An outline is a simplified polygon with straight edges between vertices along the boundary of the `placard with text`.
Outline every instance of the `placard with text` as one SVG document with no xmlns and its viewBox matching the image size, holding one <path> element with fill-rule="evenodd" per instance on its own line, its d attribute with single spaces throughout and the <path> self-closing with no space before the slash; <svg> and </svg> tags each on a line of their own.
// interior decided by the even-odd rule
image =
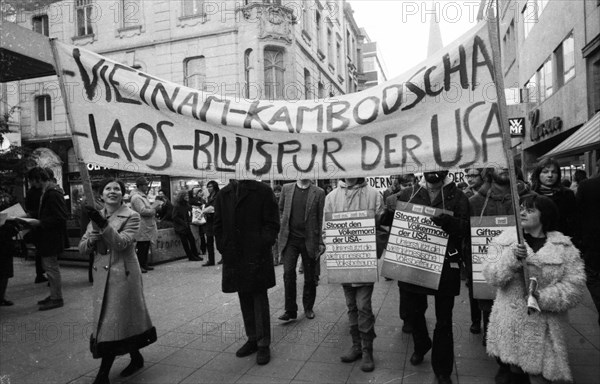
<svg viewBox="0 0 600 384">
<path fill-rule="evenodd" d="M 487 283 L 482 273 L 485 262 L 494 262 L 488 254 L 488 249 L 493 239 L 505 231 L 513 231 L 516 238 L 516 220 L 514 215 L 508 216 L 484 216 L 471 218 L 471 244 L 473 295 L 474 299 L 495 299 L 496 288 Z"/>
<path fill-rule="evenodd" d="M 326 261 L 327 274 L 329 283 L 373 283 L 378 281 L 378 268 L 376 250 L 376 233 L 374 211 L 362 210 L 364 211 L 355 211 L 326 213 L 324 227 L 325 231 Z"/>
<path fill-rule="evenodd" d="M 451 211 L 415 204 L 398 201 L 387 246 L 383 256 L 382 270 L 381 275 L 385 277 L 433 289 L 438 289 L 449 236 L 443 229 L 432 222 L 431 217 L 444 213 L 454 215 Z"/>
</svg>

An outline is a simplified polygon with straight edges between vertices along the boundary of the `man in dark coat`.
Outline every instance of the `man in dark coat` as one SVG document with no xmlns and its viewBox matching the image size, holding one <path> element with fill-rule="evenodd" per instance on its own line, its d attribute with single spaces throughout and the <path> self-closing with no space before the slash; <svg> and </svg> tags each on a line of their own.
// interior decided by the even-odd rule
<svg viewBox="0 0 600 384">
<path fill-rule="evenodd" d="M 222 255 L 223 266 L 222 291 L 226 293 L 238 293 L 245 328 L 248 340 L 235 354 L 239 357 L 245 357 L 257 351 L 257 363 L 261 365 L 269 363 L 270 357 L 270 314 L 267 290 L 275 285 L 275 276 L 271 248 L 275 242 L 280 228 L 278 209 L 273 192 L 268 185 L 252 180 L 233 180 L 220 191 L 215 201 L 214 230 L 218 250 Z"/>
<path fill-rule="evenodd" d="M 439 383 L 452 383 L 450 378 L 454 363 L 452 320 L 452 314 L 454 303 L 454 297 L 460 294 L 460 267 L 463 255 L 463 239 L 469 235 L 469 202 L 463 192 L 458 189 L 448 176 L 448 171 L 424 172 L 424 177 L 418 185 L 405 189 L 397 195 L 397 200 L 452 211 L 453 215 L 443 214 L 433 217 L 432 221 L 449 234 L 449 238 L 438 290 L 423 287 L 407 283 L 400 284 L 405 295 L 408 312 L 408 320 L 413 328 L 414 352 L 410 359 L 411 365 L 417 365 L 422 363 L 425 354 L 433 347 L 432 356 L 432 366 Z M 425 317 L 427 306 L 427 295 L 433 295 L 435 299 L 436 326 L 434 332 L 433 341 L 429 338 Z M 389 198 L 385 213 L 382 219 L 382 225 L 391 225 L 396 205 Z"/>
<path fill-rule="evenodd" d="M 600 312 L 600 237 L 598 231 L 600 227 L 600 172 L 594 177 L 583 181 L 579 184 L 576 197 L 578 213 L 577 222 L 579 226 L 576 232 L 576 245 L 580 248 L 585 264 L 587 279 L 587 285 L 598 312 Z M 600 169 L 600 158 L 597 162 L 597 169 Z"/>
<path fill-rule="evenodd" d="M 313 309 L 316 296 L 317 279 L 316 268 L 320 256 L 325 249 L 321 234 L 323 222 L 323 213 L 325 197 L 324 190 L 314 185 L 307 179 L 302 179 L 294 183 L 285 184 L 279 199 L 279 210 L 281 214 L 281 228 L 278 239 L 279 251 L 282 256 L 284 269 L 285 313 L 278 318 L 284 321 L 296 319 L 298 307 L 296 303 L 296 268 L 298 256 L 301 255 L 304 274 L 303 303 L 305 315 L 308 319 L 313 319 L 315 315 Z"/>
<path fill-rule="evenodd" d="M 37 166 L 29 172 L 28 177 L 32 185 L 41 185 L 43 191 L 40 203 L 39 212 L 39 226 L 37 227 L 39 235 L 38 245 L 44 269 L 47 275 L 50 288 L 50 296 L 38 302 L 40 311 L 61 307 L 64 305 L 62 294 L 61 276 L 58 261 L 58 257 L 63 251 L 65 247 L 67 211 L 62 189 L 52 182 L 50 176 L 46 170 Z"/>
</svg>

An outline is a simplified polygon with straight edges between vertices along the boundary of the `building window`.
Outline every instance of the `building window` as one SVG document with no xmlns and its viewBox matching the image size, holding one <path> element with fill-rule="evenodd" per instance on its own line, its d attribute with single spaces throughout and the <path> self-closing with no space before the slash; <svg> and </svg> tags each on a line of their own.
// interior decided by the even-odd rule
<svg viewBox="0 0 600 384">
<path fill-rule="evenodd" d="M 311 99 L 312 94 L 311 89 L 312 85 L 311 84 L 312 82 L 311 75 L 308 69 L 304 68 L 304 83 L 305 99 L 307 100 Z"/>
<path fill-rule="evenodd" d="M 319 82 L 318 85 L 318 97 L 319 99 L 323 99 L 325 95 L 325 91 L 324 84 L 321 82 Z"/>
<path fill-rule="evenodd" d="M 572 33 L 562 42 L 562 59 L 563 69 L 564 83 L 568 82 L 572 78 L 575 76 L 575 61 L 574 38 Z"/>
<path fill-rule="evenodd" d="M 333 37 L 331 29 L 328 28 L 327 31 L 327 35 L 328 53 L 328 57 L 329 63 L 333 64 L 334 62 L 333 41 Z"/>
<path fill-rule="evenodd" d="M 32 30 L 45 36 L 49 36 L 49 20 L 47 15 L 39 15 L 41 16 L 36 16 L 32 18 Z"/>
<path fill-rule="evenodd" d="M 77 29 L 77 36 L 84 36 L 93 34 L 92 21 L 92 13 L 93 9 L 92 0 L 76 0 Z"/>
<path fill-rule="evenodd" d="M 48 95 L 35 96 L 35 101 L 37 112 L 37 117 L 38 115 L 37 121 L 41 122 L 53 120 L 52 119 L 51 97 Z"/>
<path fill-rule="evenodd" d="M 531 78 L 524 86 L 524 87 L 526 91 L 526 95 L 525 100 L 528 102 L 532 103 L 536 103 L 538 100 L 537 74 L 537 71 Z"/>
<path fill-rule="evenodd" d="M 247 49 L 244 54 L 244 67 L 245 85 L 244 94 L 246 99 L 250 99 L 250 89 L 253 73 L 254 68 L 252 65 L 252 55 L 253 49 Z"/>
<path fill-rule="evenodd" d="M 344 66 L 343 65 L 342 44 L 341 40 L 338 40 L 336 46 L 336 54 L 337 58 L 338 74 L 340 74 L 343 70 Z"/>
<path fill-rule="evenodd" d="M 184 61 L 184 71 L 185 69 L 184 78 L 184 85 L 191 88 L 201 90 L 205 90 L 206 70 L 205 58 L 203 56 L 197 57 L 189 58 Z"/>
<path fill-rule="evenodd" d="M 141 5 L 140 0 L 122 0 L 122 7 L 121 11 L 122 19 L 122 24 L 123 28 L 126 28 L 141 25 Z"/>
<path fill-rule="evenodd" d="M 281 48 L 269 47 L 264 49 L 264 70 L 265 96 L 270 100 L 283 99 L 284 81 L 284 52 Z"/>
<path fill-rule="evenodd" d="M 182 17 L 197 17 L 203 15 L 203 8 L 204 0 L 182 0 Z"/>
<path fill-rule="evenodd" d="M 309 5 L 307 5 L 307 2 L 303 2 L 302 8 L 303 16 L 303 29 L 308 33 L 312 32 L 311 31 L 311 18 L 312 20 L 311 10 Z"/>
<path fill-rule="evenodd" d="M 503 47 L 502 52 L 503 66 L 506 71 L 510 66 L 516 59 L 516 41 L 514 27 L 514 19 L 510 24 L 503 39 Z"/>
<path fill-rule="evenodd" d="M 316 33 L 317 48 L 321 50 L 322 50 L 322 46 L 321 27 L 321 16 L 319 11 L 316 11 L 315 15 Z"/>
</svg>

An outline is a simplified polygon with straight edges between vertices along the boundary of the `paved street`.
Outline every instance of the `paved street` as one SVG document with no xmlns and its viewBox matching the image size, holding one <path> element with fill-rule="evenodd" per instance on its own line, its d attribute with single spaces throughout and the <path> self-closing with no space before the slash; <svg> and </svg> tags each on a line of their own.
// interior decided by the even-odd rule
<svg viewBox="0 0 600 384">
<path fill-rule="evenodd" d="M 221 293 L 221 269 L 183 260 L 157 266 L 154 271 L 144 275 L 145 292 L 150 314 L 159 334 L 157 342 L 141 351 L 146 361 L 144 368 L 127 380 L 120 380 L 118 374 L 129 362 L 128 356 L 118 358 L 111 372 L 111 383 L 413 383 L 433 383 L 429 353 L 421 366 L 414 367 L 408 361 L 412 352 L 412 338 L 401 332 L 398 314 L 398 289 L 395 281 L 378 282 L 372 299 L 376 316 L 375 371 L 364 374 L 359 367 L 360 363 L 346 364 L 339 362 L 339 355 L 350 345 L 342 286 L 322 284 L 318 288 L 314 320 L 305 319 L 301 312 L 298 321 L 282 326 L 277 318 L 283 311 L 284 295 L 281 265 L 276 267 L 278 285 L 269 291 L 273 337 L 271 362 L 263 367 L 255 364 L 255 355 L 245 358 L 235 358 L 235 351 L 245 340 L 237 295 Z M 7 298 L 15 302 L 14 307 L 0 307 L 1 338 L 0 379 L 1 384 L 40 383 L 91 383 L 101 361 L 92 359 L 88 346 L 91 323 L 91 285 L 87 280 L 87 271 L 82 265 L 62 265 L 65 307 L 39 313 L 36 302 L 49 294 L 45 284 L 34 284 L 34 262 L 17 259 L 15 263 L 15 277 L 9 280 Z M 569 313 L 571 327 L 567 331 L 570 359 L 576 384 L 597 383 L 600 376 L 600 333 L 595 309 L 587 292 L 584 302 Z M 453 376 L 454 383 L 492 383 L 497 367 L 496 362 L 485 354 L 480 335 L 470 335 L 467 292 L 463 284 L 461 296 L 456 299 L 454 332 L 456 361 Z M 430 304 L 428 321 L 431 332 L 433 321 L 433 308 Z M 302 280 L 299 276 L 299 293 Z"/>
</svg>

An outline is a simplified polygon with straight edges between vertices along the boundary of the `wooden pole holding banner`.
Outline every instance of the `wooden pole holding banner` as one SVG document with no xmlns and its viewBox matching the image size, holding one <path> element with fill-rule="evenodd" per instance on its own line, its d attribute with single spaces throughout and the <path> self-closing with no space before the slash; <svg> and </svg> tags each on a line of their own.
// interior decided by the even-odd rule
<svg viewBox="0 0 600 384">
<path fill-rule="evenodd" d="M 490 42 L 492 50 L 495 83 L 498 97 L 499 123 L 503 141 L 503 147 L 508 164 L 513 209 L 516 221 L 518 244 L 524 245 L 523 230 L 520 218 L 520 209 L 519 198 L 515 168 L 511 150 L 511 141 L 508 123 L 508 119 L 502 68 L 501 63 L 499 28 L 499 8 L 496 9 L 495 16 L 490 4 L 487 14 L 488 29 L 490 37 Z M 529 272 L 526 259 L 522 259 L 522 264 L 526 290 L 530 287 Z M 530 300 L 534 298 L 530 296 Z M 496 6 L 498 5 L 496 0 Z"/>
<path fill-rule="evenodd" d="M 87 165 L 83 159 L 77 140 L 73 140 L 74 150 L 82 181 L 86 203 L 87 206 L 95 207 L 95 203 L 94 196 Z M 56 72 L 62 97 L 69 126 L 72 131 L 74 123 L 71 113 L 66 90 L 62 78 L 62 68 L 56 46 L 56 38 L 49 39 L 56 66 Z M 96 250 L 101 254 L 107 253 L 106 252 L 107 247 L 101 239 L 96 242 Z"/>
</svg>

